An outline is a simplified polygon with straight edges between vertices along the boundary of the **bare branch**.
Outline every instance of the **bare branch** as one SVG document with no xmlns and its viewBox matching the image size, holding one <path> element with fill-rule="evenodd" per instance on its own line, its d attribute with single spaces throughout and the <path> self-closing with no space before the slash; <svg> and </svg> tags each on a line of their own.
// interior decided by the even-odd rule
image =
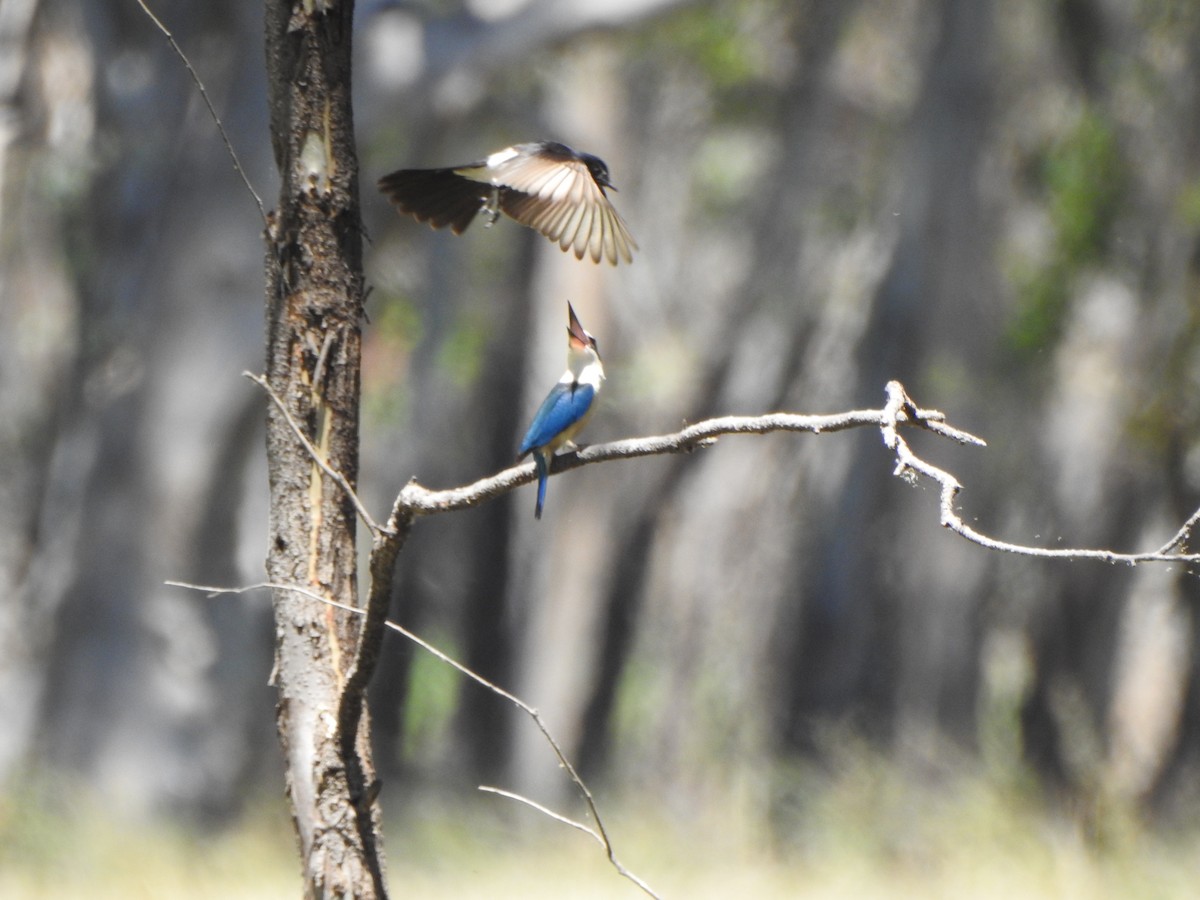
<svg viewBox="0 0 1200 900">
<path fill-rule="evenodd" d="M 1185 541 L 1192 527 L 1200 517 L 1200 512 L 1195 513 L 1172 540 L 1159 550 L 1139 553 L 1120 553 L 1108 550 L 1069 548 L 1041 548 L 1002 541 L 980 533 L 967 524 L 955 509 L 955 499 L 963 487 L 953 475 L 917 456 L 900 435 L 896 426 L 910 420 L 922 423 L 931 430 L 945 433 L 949 426 L 937 425 L 927 419 L 928 414 L 915 406 L 899 382 L 888 382 L 883 432 L 885 445 L 895 453 L 897 463 L 894 474 L 901 477 L 922 475 L 940 484 L 940 523 L 967 540 L 988 549 L 1040 558 L 1087 559 L 1132 565 L 1142 562 L 1165 562 L 1188 563 L 1200 562 L 1200 554 L 1184 554 L 1168 552 Z"/>
<path fill-rule="evenodd" d="M 954 507 L 962 485 L 953 475 L 917 456 L 900 434 L 900 426 L 918 427 L 966 445 L 986 447 L 984 440 L 946 423 L 944 413 L 917 407 L 900 383 L 893 380 L 886 385 L 887 402 L 883 410 L 859 410 L 829 415 L 805 415 L 778 413 L 759 416 L 728 416 L 701 421 L 672 434 L 615 441 L 556 456 L 551 463 L 552 474 L 594 463 L 670 453 L 688 452 L 713 445 L 722 435 L 761 434 L 783 431 L 819 434 L 866 426 L 880 427 L 886 447 L 896 455 L 895 475 L 912 478 L 923 475 L 940 485 L 940 523 L 963 538 L 987 549 L 1040 558 L 1087 559 L 1131 565 L 1143 562 L 1200 563 L 1200 555 L 1174 552 L 1186 543 L 1200 519 L 1199 509 L 1168 543 L 1156 551 L 1132 553 L 1080 548 L 1046 548 L 1017 544 L 989 537 L 968 525 Z M 402 489 L 395 507 L 413 517 L 472 507 L 537 478 L 533 463 L 526 463 L 458 488 L 432 490 L 412 481 Z"/>
<path fill-rule="evenodd" d="M 295 585 L 291 585 L 269 582 L 263 582 L 235 587 L 227 587 L 206 585 L 172 580 L 166 580 L 164 585 L 202 592 L 210 599 L 218 596 L 230 594 L 238 595 L 257 590 L 285 590 L 295 592 L 311 599 L 353 612 L 361 611 L 325 597 L 311 590 Z"/>
<path fill-rule="evenodd" d="M 982 439 L 947 424 L 942 413 L 917 407 L 899 382 L 887 383 L 885 408 L 819 416 L 779 413 L 755 417 L 731 416 L 701 421 L 672 434 L 616 441 L 554 457 L 552 473 L 594 463 L 669 453 L 688 452 L 714 444 L 719 437 L 728 434 L 764 434 L 777 431 L 823 433 L 865 426 L 880 428 L 885 446 L 895 456 L 895 475 L 913 481 L 923 476 L 940 485 L 940 523 L 965 539 L 988 549 L 1040 558 L 1087 559 L 1132 565 L 1141 562 L 1200 563 L 1200 555 L 1173 552 L 1187 544 L 1200 518 L 1200 510 L 1158 551 L 1130 554 L 1091 549 L 1043 548 L 1016 544 L 989 537 L 967 525 L 954 506 L 962 486 L 955 476 L 916 455 L 901 434 L 901 426 L 918 427 L 967 445 L 986 446 Z M 390 628 L 484 687 L 512 703 L 532 719 L 567 774 L 581 792 L 595 828 L 565 817 L 523 796 L 488 786 L 480 789 L 513 799 L 592 836 L 602 845 L 613 868 L 652 897 L 657 896 L 648 885 L 624 867 L 616 856 L 593 796 L 534 707 L 470 669 L 395 622 L 382 618 L 391 582 L 391 569 L 416 517 L 475 506 L 535 479 L 533 464 L 518 465 L 465 486 L 440 491 L 427 489 L 413 480 L 396 497 L 387 525 L 381 529 L 372 519 L 346 479 L 326 463 L 262 378 L 246 373 L 268 393 L 315 462 L 348 493 L 373 534 L 371 599 L 367 610 L 351 607 L 299 586 L 264 583 L 234 590 L 173 582 L 167 583 L 210 593 L 239 593 L 257 588 L 293 591 L 337 608 L 368 617 L 370 609 L 378 610 L 378 624 Z"/>
<path fill-rule="evenodd" d="M 393 531 L 390 527 L 386 529 L 378 525 L 358 496 L 353 487 L 341 472 L 329 465 L 299 426 L 285 405 L 263 377 L 247 371 L 243 375 L 260 386 L 266 393 L 279 410 L 294 433 L 305 448 L 314 462 L 345 491 L 354 504 L 357 512 L 374 536 Z"/>
<path fill-rule="evenodd" d="M 858 410 L 830 415 L 808 415 L 777 413 L 758 416 L 728 416 L 703 420 L 671 434 L 621 440 L 587 447 L 576 452 L 557 455 L 552 461 L 551 472 L 558 473 L 595 463 L 673 453 L 688 453 L 711 446 L 723 435 L 789 432 L 830 433 L 864 426 L 884 427 L 895 422 L 886 418 L 887 410 Z M 432 491 L 412 481 L 401 490 L 400 500 L 416 515 L 425 515 L 472 507 L 536 479 L 536 471 L 533 463 L 524 463 L 462 487 Z M 963 443 L 985 446 L 981 439 L 944 425 L 941 412 L 918 411 L 923 417 L 912 421 Z"/>
<path fill-rule="evenodd" d="M 1199 510 L 1168 543 L 1156 551 L 1130 553 L 1080 548 L 1046 548 L 1012 543 L 990 537 L 967 525 L 954 505 L 962 485 L 953 475 L 917 456 L 900 434 L 900 426 L 917 427 L 966 445 L 985 447 L 986 441 L 946 423 L 944 413 L 917 407 L 900 383 L 892 380 L 886 387 L 887 403 L 882 410 L 858 410 L 829 415 L 806 415 L 779 413 L 757 416 L 728 416 L 701 421 L 672 434 L 614 441 L 555 456 L 550 469 L 553 474 L 594 463 L 670 453 L 688 452 L 713 445 L 723 435 L 793 432 L 825 433 L 866 426 L 881 428 L 885 446 L 896 455 L 896 476 L 912 478 L 923 475 L 940 485 L 940 524 L 969 541 L 987 549 L 1040 558 L 1087 559 L 1132 565 L 1143 562 L 1200 563 L 1200 555 L 1173 552 L 1187 541 L 1193 528 L 1200 522 Z M 473 507 L 537 478 L 533 463 L 526 463 L 458 488 L 431 490 L 413 481 L 403 487 L 395 507 L 414 517 Z"/>
<path fill-rule="evenodd" d="M 1158 553 L 1166 555 L 1176 550 L 1182 550 L 1190 541 L 1193 530 L 1200 521 L 1200 508 L 1191 516 L 1168 542 L 1159 549 Z"/>
<path fill-rule="evenodd" d="M 516 696 L 480 675 L 412 632 L 388 619 L 384 624 L 474 681 L 515 705 L 532 719 L 552 749 L 560 765 L 582 793 L 590 815 L 596 826 L 595 830 L 550 810 L 526 798 L 499 789 L 484 787 L 480 789 L 515 799 L 541 811 L 555 819 L 592 835 L 605 850 L 608 860 L 618 873 L 635 884 L 651 897 L 660 897 L 641 878 L 627 869 L 616 856 L 591 791 L 568 759 L 537 710 Z M 263 588 L 291 591 L 333 607 L 359 615 L 366 615 L 365 610 L 347 605 L 300 586 L 267 582 L 233 588 L 225 588 L 167 580 L 168 585 L 205 592 L 207 596 L 214 597 L 223 594 L 239 594 Z"/>
<path fill-rule="evenodd" d="M 965 523 L 954 504 L 962 486 L 955 476 L 917 456 L 900 434 L 900 426 L 918 427 L 962 444 L 985 447 L 986 441 L 946 423 L 944 413 L 917 407 L 900 383 L 892 380 L 886 387 L 887 402 L 883 410 L 857 410 L 827 415 L 777 413 L 758 416 L 726 416 L 700 421 L 671 434 L 627 439 L 585 447 L 553 458 L 550 473 L 555 474 L 590 464 L 672 453 L 688 453 L 712 446 L 723 435 L 793 432 L 826 433 L 866 426 L 880 427 L 886 447 L 896 455 L 895 475 L 910 478 L 925 476 L 940 485 L 940 524 L 969 541 L 987 549 L 1031 557 L 1090 560 L 1131 565 L 1146 562 L 1198 563 L 1200 555 L 1180 553 L 1200 520 L 1198 509 L 1171 539 L 1158 550 L 1132 553 L 1086 548 L 1046 548 L 1008 542 L 985 535 Z M 536 479 L 534 464 L 522 463 L 464 486 L 440 490 L 426 488 L 413 479 L 399 492 L 386 527 L 376 523 L 345 478 L 326 463 L 261 377 L 245 372 L 269 394 L 316 463 L 350 495 L 359 513 L 375 536 L 377 545 L 400 539 L 415 518 L 477 506 Z"/>
<path fill-rule="evenodd" d="M 487 689 L 512 703 L 532 719 L 553 751 L 560 765 L 583 795 L 589 814 L 596 826 L 595 832 L 583 825 L 583 829 L 594 835 L 604 848 L 609 861 L 620 874 L 636 884 L 651 897 L 659 897 L 644 881 L 624 867 L 617 857 L 590 789 L 569 760 L 537 710 L 516 696 L 495 684 L 457 661 L 412 632 L 388 619 L 386 625 Z M 553 818 L 564 818 L 554 813 Z M 534 805 L 531 801 L 523 801 Z M 578 827 L 578 823 L 570 823 Z"/>
<path fill-rule="evenodd" d="M 494 794 L 514 800 L 530 807 L 553 819 L 583 832 L 591 836 L 603 846 L 604 842 L 600 835 L 587 825 L 558 813 L 535 801 L 520 794 L 491 786 L 481 785 L 477 788 L 481 791 Z"/>
<path fill-rule="evenodd" d="M 235 169 L 257 205 L 265 226 L 270 227 L 263 202 L 253 187 L 220 120 L 210 99 L 205 86 L 172 34 L 158 17 L 149 8 L 144 0 L 137 0 L 138 4 L 158 29 L 166 38 L 172 49 L 184 64 L 198 91 L 219 133 Z"/>
<path fill-rule="evenodd" d="M 986 447 L 985 440 L 947 424 L 943 412 L 917 407 L 900 383 L 892 380 L 885 388 L 887 402 L 882 410 L 858 410 L 826 415 L 778 413 L 755 416 L 727 416 L 704 420 L 670 434 L 620 440 L 586 447 L 554 457 L 551 464 L 552 475 L 590 464 L 664 454 L 687 453 L 714 445 L 721 436 L 781 432 L 829 433 L 866 426 L 881 428 L 885 446 L 896 455 L 896 476 L 912 478 L 923 475 L 940 485 L 940 524 L 969 541 L 990 550 L 1040 558 L 1085 559 L 1130 565 L 1146 562 L 1198 563 L 1200 555 L 1179 553 L 1200 521 L 1199 509 L 1163 547 L 1153 551 L 1130 553 L 1084 548 L 1046 548 L 1003 541 L 981 533 L 965 522 L 954 505 L 962 486 L 955 476 L 917 456 L 900 434 L 900 426 L 918 427 L 965 445 Z M 426 488 L 413 479 L 397 495 L 387 526 L 379 527 L 344 477 L 326 463 L 261 377 L 245 372 L 269 394 L 317 464 L 346 490 L 379 543 L 398 538 L 417 517 L 474 507 L 536 479 L 534 464 L 522 463 L 464 486 L 440 490 Z"/>
</svg>

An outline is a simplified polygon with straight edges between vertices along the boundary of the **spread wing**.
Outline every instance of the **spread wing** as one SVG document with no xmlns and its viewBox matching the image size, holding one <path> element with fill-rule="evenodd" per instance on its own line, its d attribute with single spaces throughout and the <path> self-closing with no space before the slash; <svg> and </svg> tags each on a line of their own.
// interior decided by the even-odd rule
<svg viewBox="0 0 1200 900">
<path fill-rule="evenodd" d="M 591 406 L 595 393 L 592 386 L 585 384 L 572 384 L 560 382 L 550 392 L 536 414 L 520 446 L 518 460 L 534 449 L 549 446 L 552 453 L 574 434 L 585 418 Z"/>
<path fill-rule="evenodd" d="M 460 176 L 452 169 L 409 169 L 390 173 L 379 180 L 378 187 L 401 212 L 413 215 L 418 221 L 427 222 L 435 229 L 449 226 L 454 234 L 460 234 L 468 227 L 485 203 L 492 189 L 486 184 Z"/>
<path fill-rule="evenodd" d="M 562 250 L 573 249 L 575 256 L 581 260 L 586 253 L 597 263 L 603 258 L 615 266 L 619 259 L 629 263 L 637 246 L 624 222 L 592 175 L 584 161 L 579 159 L 549 159 L 534 155 L 516 157 L 497 166 L 494 171 L 494 180 L 508 189 L 501 194 L 500 208 L 513 219 L 538 231 L 551 240 L 557 242 Z"/>
</svg>

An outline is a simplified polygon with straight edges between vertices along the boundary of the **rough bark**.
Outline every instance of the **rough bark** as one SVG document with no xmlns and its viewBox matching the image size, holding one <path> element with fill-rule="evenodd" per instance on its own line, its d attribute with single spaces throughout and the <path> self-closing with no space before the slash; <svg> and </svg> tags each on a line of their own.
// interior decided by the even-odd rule
<svg viewBox="0 0 1200 900">
<path fill-rule="evenodd" d="M 270 224 L 267 253 L 267 374 L 269 385 L 330 465 L 356 484 L 363 289 L 361 231 L 350 87 L 353 2 L 301 4 L 270 0 L 266 3 L 266 49 L 272 141 L 282 181 L 278 207 Z M 384 897 L 386 893 L 363 680 L 354 676 L 360 619 L 291 590 L 275 592 L 277 727 L 286 758 L 288 792 L 300 845 L 307 897 Z M 297 585 L 346 605 L 357 606 L 354 508 L 349 497 L 317 467 L 280 412 L 272 406 L 268 418 L 267 446 L 271 501 L 270 542 L 266 569 L 272 582 Z"/>
</svg>

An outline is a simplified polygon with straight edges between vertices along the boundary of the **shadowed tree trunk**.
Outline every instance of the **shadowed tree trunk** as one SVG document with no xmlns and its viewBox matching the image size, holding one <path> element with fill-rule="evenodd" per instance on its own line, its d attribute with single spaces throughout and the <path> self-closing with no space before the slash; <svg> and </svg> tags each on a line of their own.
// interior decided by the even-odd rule
<svg viewBox="0 0 1200 900">
<path fill-rule="evenodd" d="M 267 373 L 270 386 L 330 465 L 355 484 L 357 476 L 363 286 L 361 231 L 350 87 L 353 3 L 304 6 L 269 0 L 266 5 L 266 49 L 272 142 L 282 181 L 278 207 L 269 229 L 267 262 Z M 360 619 L 290 590 L 275 590 L 277 725 L 286 760 L 287 788 L 300 845 L 307 897 L 386 896 L 362 665 L 356 650 Z M 267 438 L 271 515 L 267 570 L 272 583 L 292 584 L 356 607 L 355 511 L 350 498 L 316 466 L 278 409 L 270 407 Z"/>
</svg>

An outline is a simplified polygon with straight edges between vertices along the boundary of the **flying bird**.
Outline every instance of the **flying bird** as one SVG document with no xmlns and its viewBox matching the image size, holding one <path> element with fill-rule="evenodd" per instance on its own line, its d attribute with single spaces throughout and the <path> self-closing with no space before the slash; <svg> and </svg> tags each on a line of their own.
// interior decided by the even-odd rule
<svg viewBox="0 0 1200 900">
<path fill-rule="evenodd" d="M 522 143 L 493 153 L 484 160 L 450 168 L 400 170 L 384 176 L 377 185 L 399 210 L 437 229 L 449 226 L 454 234 L 461 234 L 481 212 L 490 227 L 502 213 L 558 243 L 563 251 L 573 250 L 577 260 L 588 254 L 596 264 L 603 258 L 615 266 L 620 259 L 630 264 L 636 244 L 625 223 L 608 198 L 606 190 L 614 190 L 606 164 L 596 156 L 578 152 L 557 142 Z"/>
<path fill-rule="evenodd" d="M 572 439 L 584 425 L 593 408 L 594 400 L 605 377 L 595 338 L 584 330 L 568 301 L 569 322 L 568 329 L 568 368 L 540 406 L 519 447 L 518 462 L 531 452 L 535 461 L 538 483 L 535 517 L 540 519 L 543 509 L 551 459 L 559 449 L 572 443 Z"/>
</svg>

